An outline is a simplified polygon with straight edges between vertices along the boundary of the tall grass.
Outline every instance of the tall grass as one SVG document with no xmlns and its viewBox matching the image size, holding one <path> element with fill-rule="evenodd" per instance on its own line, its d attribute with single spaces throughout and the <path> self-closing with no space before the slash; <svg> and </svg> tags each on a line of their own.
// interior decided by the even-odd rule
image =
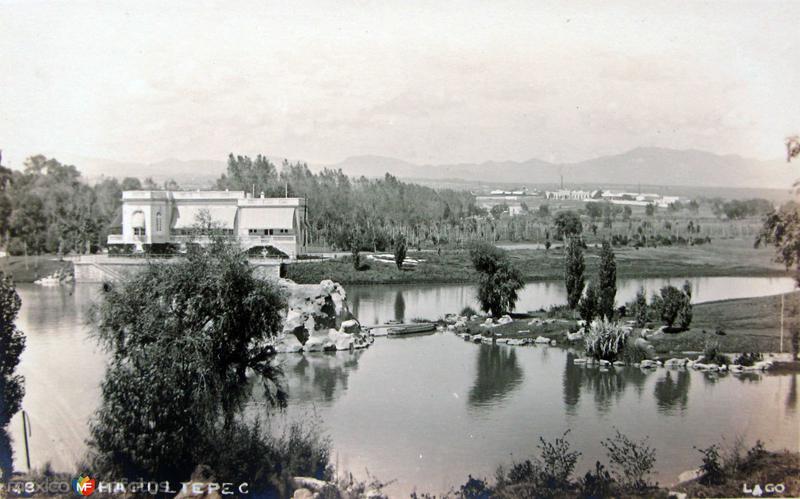
<svg viewBox="0 0 800 499">
<path fill-rule="evenodd" d="M 584 342 L 585 354 L 590 357 L 601 360 L 613 361 L 620 357 L 626 346 L 630 332 L 616 323 L 603 318 L 592 322 L 584 337 Z"/>
</svg>

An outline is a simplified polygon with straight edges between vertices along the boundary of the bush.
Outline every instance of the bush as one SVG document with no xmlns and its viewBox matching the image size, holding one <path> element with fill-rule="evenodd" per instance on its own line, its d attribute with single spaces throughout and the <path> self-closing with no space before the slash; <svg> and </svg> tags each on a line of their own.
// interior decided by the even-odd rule
<svg viewBox="0 0 800 499">
<path fill-rule="evenodd" d="M 135 245 L 131 244 L 112 244 L 108 246 L 108 254 L 111 256 L 123 256 L 132 255 L 135 250 Z"/>
<path fill-rule="evenodd" d="M 622 356 L 622 360 L 628 364 L 635 364 L 647 359 L 650 357 L 650 352 L 644 347 L 638 344 L 630 338 L 629 338 L 628 342 L 623 351 Z"/>
<path fill-rule="evenodd" d="M 514 496 L 531 497 L 545 497 L 552 496 L 556 492 L 569 490 L 574 485 L 569 481 L 581 452 L 572 451 L 569 443 L 566 439 L 567 431 L 560 437 L 556 438 L 553 442 L 549 442 L 540 437 L 540 455 L 538 459 L 525 461 L 513 464 L 506 474 L 502 468 L 498 468 L 496 495 L 502 497 Z"/>
<path fill-rule="evenodd" d="M 407 254 L 407 244 L 405 236 L 399 235 L 394 245 L 394 259 L 398 270 L 402 270 L 402 266 Z"/>
<path fill-rule="evenodd" d="M 590 357 L 600 360 L 614 361 L 620 356 L 625 349 L 629 334 L 628 330 L 622 328 L 618 323 L 614 323 L 604 318 L 593 321 L 585 334 L 584 339 L 585 354 Z"/>
<path fill-rule="evenodd" d="M 764 356 L 760 353 L 752 352 L 750 353 L 745 353 L 735 356 L 733 360 L 733 364 L 743 366 L 752 366 L 757 362 L 762 360 Z"/>
<path fill-rule="evenodd" d="M 649 446 L 647 439 L 638 442 L 630 439 L 615 429 L 615 436 L 602 442 L 611 463 L 613 475 L 622 488 L 632 491 L 643 491 L 653 486 L 649 480 L 649 476 L 652 472 L 656 461 L 655 450 Z"/>
<path fill-rule="evenodd" d="M 460 312 L 459 316 L 463 316 L 470 317 L 476 316 L 479 314 L 470 306 L 465 306 Z"/>
<path fill-rule="evenodd" d="M 706 363 L 711 363 L 719 365 L 729 365 L 731 362 L 728 357 L 720 352 L 720 344 L 716 341 L 710 340 L 705 343 L 703 354 L 703 361 Z"/>
<path fill-rule="evenodd" d="M 703 456 L 700 468 L 702 475 L 699 480 L 700 483 L 706 485 L 716 485 L 721 483 L 725 480 L 723 469 L 720 460 L 720 456 L 718 446 L 715 444 L 703 449 L 697 449 Z"/>
<path fill-rule="evenodd" d="M 601 463 L 597 460 L 594 472 L 588 471 L 578 483 L 578 492 L 580 497 L 593 498 L 611 497 L 615 485 L 615 481 Z"/>
</svg>

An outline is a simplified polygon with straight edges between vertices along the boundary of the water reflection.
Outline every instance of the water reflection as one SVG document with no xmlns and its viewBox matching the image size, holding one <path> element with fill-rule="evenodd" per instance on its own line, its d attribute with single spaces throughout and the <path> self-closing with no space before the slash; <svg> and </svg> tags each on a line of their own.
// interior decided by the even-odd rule
<svg viewBox="0 0 800 499">
<path fill-rule="evenodd" d="M 402 292 L 398 290 L 396 294 L 394 306 L 394 319 L 397 321 L 402 323 L 405 322 L 405 311 L 406 307 L 404 298 Z"/>
<path fill-rule="evenodd" d="M 687 407 L 691 376 L 688 371 L 682 369 L 677 371 L 667 370 L 664 376 L 655 383 L 654 393 L 659 411 L 669 413 L 676 409 L 683 413 Z"/>
<path fill-rule="evenodd" d="M 469 393 L 469 404 L 473 407 L 491 406 L 504 399 L 515 389 L 520 385 L 523 379 L 523 372 L 518 363 L 515 349 L 496 345 L 482 345 L 478 347 L 477 359 L 476 380 Z"/>
<path fill-rule="evenodd" d="M 331 352 L 289 355 L 285 356 L 282 364 L 285 376 L 285 383 L 291 400 L 312 400 L 327 403 L 334 401 L 338 395 L 347 389 L 349 376 L 357 371 L 359 358 L 363 354 L 364 350 L 358 350 L 354 352 Z"/>
<path fill-rule="evenodd" d="M 647 377 L 647 373 L 637 368 L 614 368 L 610 369 L 578 365 L 574 364 L 575 354 L 569 352 L 566 357 L 567 359 L 563 378 L 563 397 L 567 412 L 575 415 L 581 396 L 581 391 L 592 395 L 597 410 L 603 413 L 608 412 L 623 396 L 628 386 L 632 386 L 638 397 L 642 394 Z"/>
<path fill-rule="evenodd" d="M 786 399 L 786 405 L 787 409 L 791 412 L 795 412 L 797 404 L 797 375 L 791 375 L 789 382 L 789 387 Z"/>
</svg>

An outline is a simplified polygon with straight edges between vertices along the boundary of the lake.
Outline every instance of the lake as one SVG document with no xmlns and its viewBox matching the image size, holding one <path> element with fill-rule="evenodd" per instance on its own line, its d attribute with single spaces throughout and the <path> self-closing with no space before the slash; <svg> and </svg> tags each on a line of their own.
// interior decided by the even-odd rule
<svg viewBox="0 0 800 499">
<path fill-rule="evenodd" d="M 633 367 L 607 372 L 572 365 L 572 352 L 560 348 L 475 345 L 448 333 L 400 338 L 380 338 L 366 351 L 283 356 L 291 404 L 282 418 L 319 420 L 332 440 L 338 466 L 362 477 L 366 470 L 384 480 L 398 480 L 388 491 L 394 495 L 417 490 L 438 493 L 464 482 L 468 474 L 490 477 L 498 464 L 535 455 L 539 435 L 552 438 L 570 428 L 569 438 L 583 454 L 579 466 L 585 468 L 604 456 L 600 441 L 618 428 L 636 439 L 650 434 L 662 483 L 672 483 L 679 472 L 698 465 L 700 456 L 691 446 L 706 446 L 724 437 L 730 441 L 737 435 L 764 440 L 769 448 L 797 444 L 800 419 L 797 414 L 796 375 L 719 376 L 697 372 L 659 370 L 647 373 Z M 84 311 L 96 294 L 97 285 L 83 284 L 68 288 L 43 288 L 24 284 L 18 289 L 23 301 L 19 324 L 29 339 L 19 370 L 27 378 L 24 405 L 32 422 L 31 461 L 35 467 L 50 461 L 56 469 L 72 469 L 83 453 L 88 421 L 97 404 L 105 360 L 84 323 Z M 421 317 L 435 318 L 474 303 L 474 288 L 465 285 L 347 286 L 351 307 L 364 324 Z M 775 294 L 793 289 L 792 278 L 714 278 L 691 279 L 695 301 Z M 529 284 L 521 295 L 518 310 L 533 310 L 565 301 L 563 286 L 556 282 Z M 640 285 L 654 291 L 664 284 L 664 280 L 619 280 L 618 304 L 631 299 Z M 11 424 L 17 468 L 25 467 L 20 415 Z"/>
</svg>

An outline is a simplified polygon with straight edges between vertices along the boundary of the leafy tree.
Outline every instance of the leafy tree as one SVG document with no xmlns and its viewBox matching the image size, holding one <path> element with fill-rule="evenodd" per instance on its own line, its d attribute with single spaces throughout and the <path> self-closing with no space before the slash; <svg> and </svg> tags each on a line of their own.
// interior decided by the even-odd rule
<svg viewBox="0 0 800 499">
<path fill-rule="evenodd" d="M 110 354 L 110 364 L 101 386 L 102 400 L 90 427 L 91 465 L 103 477 L 184 480 L 196 464 L 227 458 L 209 453 L 209 448 L 218 449 L 222 437 L 245 429 L 241 414 L 253 391 L 247 373 L 254 372 L 261 385 L 264 399 L 271 405 L 285 405 L 286 395 L 280 384 L 280 370 L 274 363 L 275 353 L 269 342 L 280 332 L 282 321 L 280 313 L 286 305 L 283 293 L 275 283 L 256 278 L 247 259 L 238 248 L 217 240 L 207 248 L 194 248 L 185 259 L 169 263 L 151 262 L 144 270 L 119 283 L 105 285 L 101 301 L 93 310 L 92 317 L 97 338 Z"/>
<path fill-rule="evenodd" d="M 474 244 L 470 250 L 470 257 L 474 268 L 480 274 L 478 285 L 478 298 L 482 309 L 496 317 L 500 317 L 503 313 L 513 311 L 518 297 L 518 291 L 524 287 L 521 272 L 512 264 L 505 251 L 488 243 L 480 242 Z"/>
<path fill-rule="evenodd" d="M 540 204 L 538 208 L 538 213 L 539 217 L 545 218 L 550 216 L 550 210 L 548 205 L 546 204 Z"/>
<path fill-rule="evenodd" d="M 508 207 L 509 206 L 504 203 L 492 206 L 490 212 L 493 218 L 498 219 L 505 213 L 508 211 Z"/>
<path fill-rule="evenodd" d="M 598 314 L 599 310 L 599 299 L 597 287 L 592 281 L 586 287 L 586 291 L 579 301 L 578 306 L 578 310 L 581 317 L 589 325 Z"/>
<path fill-rule="evenodd" d="M 645 213 L 647 217 L 651 217 L 655 215 L 656 208 L 655 204 L 651 203 L 650 203 L 646 205 L 645 209 Z"/>
<path fill-rule="evenodd" d="M 142 185 L 140 180 L 136 178 L 129 177 L 125 177 L 122 181 L 120 186 L 122 191 L 127 191 L 140 190 L 142 189 Z"/>
<path fill-rule="evenodd" d="M 560 240 L 580 235 L 582 231 L 582 226 L 579 215 L 572 211 L 564 211 L 558 213 L 555 218 L 554 223 L 556 230 L 556 239 Z"/>
<path fill-rule="evenodd" d="M 582 241 L 577 237 L 571 237 L 568 241 L 565 248 L 565 283 L 567 291 L 568 306 L 572 309 L 575 309 L 582 295 L 585 283 L 584 278 L 585 265 L 583 253 Z"/>
<path fill-rule="evenodd" d="M 601 203 L 595 202 L 587 202 L 585 205 L 585 209 L 586 213 L 592 221 L 598 220 L 602 216 L 603 210 Z"/>
<path fill-rule="evenodd" d="M 649 318 L 647 301 L 644 288 L 640 287 L 634 300 L 633 313 L 636 326 L 641 328 L 645 326 Z"/>
<path fill-rule="evenodd" d="M 221 189 L 240 190 L 259 196 L 262 191 L 267 197 L 276 196 L 283 196 L 284 188 L 279 182 L 279 175 L 276 167 L 266 156 L 258 155 L 254 160 L 247 156 L 235 156 L 231 153 L 228 158 L 227 170 L 217 182 L 217 188 Z"/>
<path fill-rule="evenodd" d="M 600 261 L 598 281 L 598 307 L 597 311 L 598 315 L 603 316 L 609 319 L 613 318 L 616 292 L 616 265 L 614 253 L 610 243 L 604 239 L 600 253 Z"/>
<path fill-rule="evenodd" d="M 623 208 L 623 220 L 625 221 L 629 221 L 632 215 L 632 210 L 630 206 L 626 204 Z"/>
<path fill-rule="evenodd" d="M 398 270 L 402 270 L 402 266 L 404 261 L 406 257 L 407 249 L 407 244 L 406 239 L 404 235 L 401 235 L 396 238 L 394 249 L 394 257 L 396 265 Z"/>
<path fill-rule="evenodd" d="M 687 280 L 681 290 L 673 286 L 666 286 L 660 289 L 660 295 L 654 295 L 651 303 L 653 307 L 657 312 L 664 325 L 671 328 L 677 324 L 680 329 L 686 329 L 690 326 L 692 318 L 691 291 L 690 285 Z"/>
<path fill-rule="evenodd" d="M 24 377 L 15 373 L 21 354 L 25 347 L 25 335 L 16 327 L 15 322 L 21 304 L 21 300 L 10 278 L 0 271 L 0 427 L 5 427 L 13 416 L 19 410 L 24 393 Z"/>
</svg>

